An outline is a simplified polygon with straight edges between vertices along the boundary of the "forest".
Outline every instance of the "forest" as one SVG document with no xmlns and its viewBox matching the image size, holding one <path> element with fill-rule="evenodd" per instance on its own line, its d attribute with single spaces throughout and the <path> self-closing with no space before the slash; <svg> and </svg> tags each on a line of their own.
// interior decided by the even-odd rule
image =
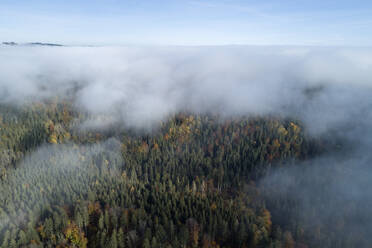
<svg viewBox="0 0 372 248">
<path fill-rule="evenodd" d="M 348 223 L 352 221 L 349 214 L 330 219 L 327 223 L 321 221 L 310 224 L 301 217 L 301 204 L 289 194 L 281 194 L 278 189 L 262 182 L 262 178 L 281 168 L 292 167 L 303 171 L 309 166 L 306 161 L 326 154 L 343 153 L 345 144 L 334 136 L 318 137 L 310 136 L 301 121 L 283 116 L 245 116 L 223 117 L 211 114 L 176 113 L 171 115 L 151 130 L 137 130 L 115 123 L 109 128 L 78 128 L 92 117 L 83 111 L 76 110 L 70 102 L 56 98 L 45 101 L 33 102 L 20 106 L 1 104 L 0 112 L 0 247 L 7 247 L 229 247 L 280 247 L 284 248 L 307 247 L 368 247 L 368 230 L 350 230 Z M 322 179 L 315 179 L 304 176 L 297 179 L 292 188 L 314 183 L 320 188 L 318 198 L 322 197 Z M 353 203 L 338 206 L 347 213 L 353 214 Z M 317 209 L 307 213 L 308 218 L 317 218 Z M 100 120 L 106 116 L 98 116 Z"/>
</svg>

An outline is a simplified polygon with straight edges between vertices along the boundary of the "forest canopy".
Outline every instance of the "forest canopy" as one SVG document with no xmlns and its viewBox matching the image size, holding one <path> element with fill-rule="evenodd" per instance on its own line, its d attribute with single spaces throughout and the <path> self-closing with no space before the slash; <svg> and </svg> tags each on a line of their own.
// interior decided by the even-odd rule
<svg viewBox="0 0 372 248">
<path fill-rule="evenodd" d="M 250 47 L 206 48 L 142 48 L 16 47 L 0 48 L 0 65 L 4 66 L 0 78 L 0 206 L 0 247 L 254 247 L 367 247 L 372 243 L 371 193 L 371 139 L 371 96 L 368 60 L 352 49 Z M 94 53 L 101 60 L 91 60 Z"/>
</svg>

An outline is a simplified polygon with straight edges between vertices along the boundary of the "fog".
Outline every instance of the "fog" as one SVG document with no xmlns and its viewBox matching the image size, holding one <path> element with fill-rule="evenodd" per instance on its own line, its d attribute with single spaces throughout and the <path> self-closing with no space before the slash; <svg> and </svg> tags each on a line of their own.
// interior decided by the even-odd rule
<svg viewBox="0 0 372 248">
<path fill-rule="evenodd" d="M 367 153 L 355 153 L 348 156 L 327 156 L 285 167 L 275 169 L 260 181 L 260 188 L 266 197 L 269 209 L 271 209 L 275 223 L 286 223 L 285 228 L 302 226 L 305 237 L 312 240 L 312 244 L 318 247 L 369 247 L 371 243 L 372 227 L 371 208 L 372 204 L 371 183 L 372 172 L 371 165 L 372 157 Z M 333 240 L 339 243 L 324 244 L 324 240 Z M 283 213 L 287 214 L 284 220 Z"/>
<path fill-rule="evenodd" d="M 94 114 L 107 114 L 110 120 L 119 120 L 130 127 L 148 127 L 178 111 L 206 112 L 224 115 L 247 114 L 276 114 L 295 115 L 304 120 L 312 132 L 323 132 L 359 111 L 369 107 L 369 92 L 372 85 L 372 78 L 370 74 L 372 67 L 372 49 L 308 47 L 270 47 L 248 46 L 204 47 L 56 47 L 0 46 L 0 102 L 20 104 L 57 95 L 64 96 L 68 93 L 74 92 L 76 106 Z"/>
<path fill-rule="evenodd" d="M 0 208 L 0 230 L 5 226 L 21 226 L 26 224 L 31 221 L 35 226 L 35 222 L 43 211 L 51 211 L 51 206 L 56 205 L 72 204 L 77 205 L 83 194 L 85 200 L 96 196 L 88 196 L 89 187 L 93 180 L 92 177 L 120 177 L 120 170 L 112 165 L 115 165 L 125 166 L 122 158 L 120 154 L 120 142 L 112 138 L 99 144 L 91 145 L 74 145 L 70 144 L 50 145 L 43 145 L 31 153 L 25 156 L 18 164 L 16 169 L 13 169 L 5 180 L 0 181 L 0 202 L 3 202 L 7 213 Z M 108 159 L 111 164 L 110 168 L 103 166 L 97 162 L 102 155 Z M 10 203 L 9 200 L 20 192 L 24 193 Z M 68 187 L 60 187 L 67 182 L 79 182 L 68 184 Z M 31 213 L 31 209 L 40 211 Z"/>
</svg>

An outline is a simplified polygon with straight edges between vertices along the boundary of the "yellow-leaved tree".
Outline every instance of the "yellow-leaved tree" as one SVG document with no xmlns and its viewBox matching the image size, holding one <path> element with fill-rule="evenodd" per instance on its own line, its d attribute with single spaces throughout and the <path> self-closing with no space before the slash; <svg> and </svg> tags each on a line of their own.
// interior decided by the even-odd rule
<svg viewBox="0 0 372 248">
<path fill-rule="evenodd" d="M 67 226 L 64 232 L 67 242 L 71 244 L 72 245 L 82 248 L 86 248 L 87 246 L 88 241 L 84 234 L 74 222 L 69 221 Z"/>
</svg>

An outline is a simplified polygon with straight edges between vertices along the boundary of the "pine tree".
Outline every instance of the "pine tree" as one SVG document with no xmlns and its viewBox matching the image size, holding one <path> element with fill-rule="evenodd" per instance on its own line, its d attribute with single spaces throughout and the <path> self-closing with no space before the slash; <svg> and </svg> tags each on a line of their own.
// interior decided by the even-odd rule
<svg viewBox="0 0 372 248">
<path fill-rule="evenodd" d="M 104 226 L 104 218 L 102 214 L 101 214 L 99 218 L 98 225 L 99 229 L 102 230 L 103 230 Z"/>
<path fill-rule="evenodd" d="M 123 248 L 127 247 L 125 245 L 125 240 L 124 233 L 122 228 L 119 228 L 118 234 L 117 236 L 118 246 L 119 248 Z"/>
<path fill-rule="evenodd" d="M 142 247 L 145 248 L 151 248 L 150 242 L 148 238 L 145 238 L 143 242 L 143 243 Z"/>
<path fill-rule="evenodd" d="M 109 244 L 109 246 L 107 247 L 112 248 L 117 248 L 118 246 L 117 237 L 117 233 L 115 229 L 114 230 L 112 233 Z"/>
</svg>

